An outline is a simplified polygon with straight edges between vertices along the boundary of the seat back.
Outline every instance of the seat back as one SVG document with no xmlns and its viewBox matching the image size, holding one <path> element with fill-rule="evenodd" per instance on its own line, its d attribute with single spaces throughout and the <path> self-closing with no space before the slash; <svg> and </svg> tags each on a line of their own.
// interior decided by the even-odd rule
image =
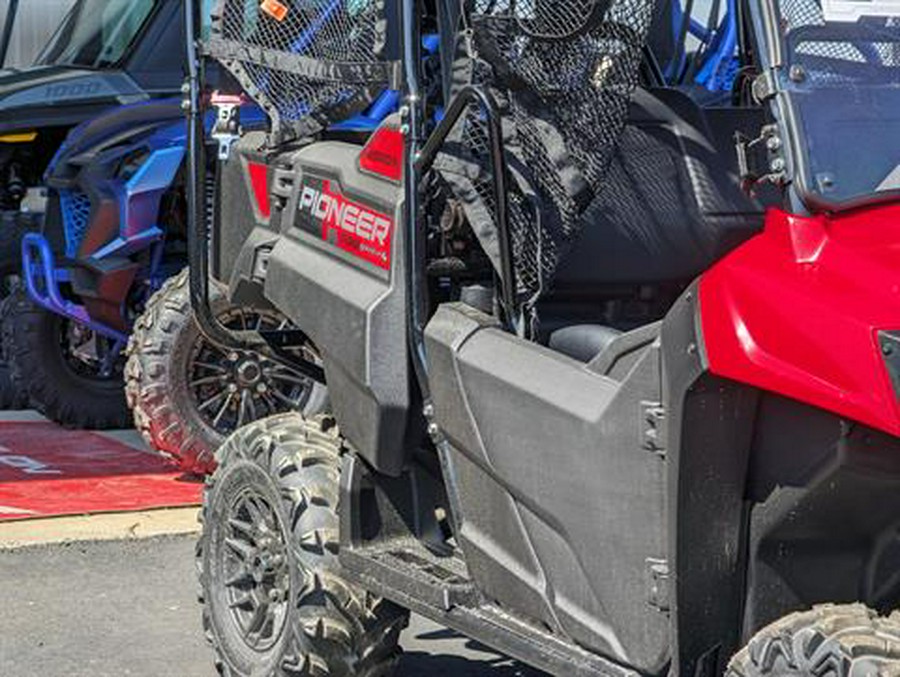
<svg viewBox="0 0 900 677">
<path fill-rule="evenodd" d="M 581 295 L 603 294 L 614 286 L 689 281 L 713 264 L 717 259 L 761 229 L 763 221 L 763 205 L 745 195 L 740 188 L 732 137 L 737 128 L 759 128 L 758 111 L 743 109 L 718 109 L 706 112 L 683 93 L 674 89 L 637 90 L 633 98 L 628 123 L 618 146 L 603 190 L 584 214 L 585 223 L 559 269 L 553 296 L 577 292 Z"/>
</svg>

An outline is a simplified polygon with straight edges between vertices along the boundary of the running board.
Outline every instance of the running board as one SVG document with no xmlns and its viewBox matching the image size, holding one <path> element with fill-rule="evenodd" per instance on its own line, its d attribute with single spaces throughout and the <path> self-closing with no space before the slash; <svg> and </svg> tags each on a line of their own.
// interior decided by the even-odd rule
<svg viewBox="0 0 900 677">
<path fill-rule="evenodd" d="M 419 541 L 410 538 L 393 540 L 373 546 L 341 547 L 340 560 L 344 575 L 348 580 L 375 594 L 472 638 L 498 651 L 552 674 L 579 677 L 606 675 L 613 677 L 637 676 L 634 672 L 511 616 L 494 605 L 484 602 L 471 581 L 464 577 L 464 564 L 455 558 L 434 556 Z"/>
</svg>

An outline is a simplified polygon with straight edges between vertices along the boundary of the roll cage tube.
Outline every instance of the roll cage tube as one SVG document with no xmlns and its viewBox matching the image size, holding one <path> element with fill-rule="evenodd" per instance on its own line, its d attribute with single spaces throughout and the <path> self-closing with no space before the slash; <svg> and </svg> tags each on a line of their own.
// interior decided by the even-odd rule
<svg viewBox="0 0 900 677">
<path fill-rule="evenodd" d="M 408 306 L 408 340 L 414 368 L 423 399 L 428 404 L 430 390 L 424 336 L 425 316 L 424 249 L 418 226 L 419 204 L 419 187 L 422 175 L 430 168 L 449 134 L 469 105 L 477 104 L 485 117 L 488 129 L 500 254 L 499 273 L 501 319 L 506 329 L 514 332 L 518 309 L 515 300 L 515 282 L 509 226 L 506 181 L 507 170 L 502 145 L 502 137 L 499 109 L 491 95 L 477 86 L 469 85 L 457 92 L 439 124 L 422 145 L 422 122 L 425 114 L 419 79 L 420 55 L 418 0 L 401 0 L 403 50 L 402 63 L 406 93 L 405 105 L 401 110 L 405 140 L 404 220 L 406 229 L 408 279 L 407 284 Z"/>
<path fill-rule="evenodd" d="M 5 23 L 3 29 L 2 35 L 0 35 L 0 67 L 5 67 L 14 29 L 19 6 L 19 0 L 9 0 Z"/>
<path fill-rule="evenodd" d="M 201 332 L 215 344 L 259 353 L 302 374 L 319 383 L 325 383 L 324 370 L 319 365 L 293 356 L 283 348 L 304 343 L 308 340 L 301 330 L 282 330 L 267 332 L 251 330 L 232 330 L 222 324 L 211 308 L 209 290 L 209 231 L 205 219 L 205 204 L 201 197 L 205 183 L 205 130 L 200 89 L 200 57 L 197 47 L 198 14 L 196 0 L 184 0 L 185 37 L 188 68 L 188 79 L 183 91 L 185 97 L 183 105 L 188 118 L 187 159 L 186 175 L 187 185 L 188 255 L 190 272 L 190 296 L 193 313 Z"/>
</svg>

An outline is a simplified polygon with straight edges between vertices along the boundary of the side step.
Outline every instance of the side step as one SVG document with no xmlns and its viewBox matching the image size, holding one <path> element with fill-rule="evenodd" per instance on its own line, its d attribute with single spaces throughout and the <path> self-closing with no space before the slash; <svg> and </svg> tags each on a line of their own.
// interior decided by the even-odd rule
<svg viewBox="0 0 900 677">
<path fill-rule="evenodd" d="M 494 649 L 552 674 L 579 677 L 602 675 L 625 677 L 639 674 L 591 653 L 567 641 L 515 618 L 493 605 L 483 601 L 466 573 L 464 564 L 458 558 L 434 556 L 414 538 L 400 538 L 370 546 L 341 548 L 340 559 L 346 578 L 371 592 L 474 639 Z"/>
</svg>

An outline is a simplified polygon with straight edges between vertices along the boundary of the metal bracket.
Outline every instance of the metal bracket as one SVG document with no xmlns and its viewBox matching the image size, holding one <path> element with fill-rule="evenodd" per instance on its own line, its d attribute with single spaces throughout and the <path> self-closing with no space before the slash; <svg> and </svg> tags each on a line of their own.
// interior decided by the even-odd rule
<svg viewBox="0 0 900 677">
<path fill-rule="evenodd" d="M 232 147 L 240 138 L 240 108 L 245 102 L 244 95 L 225 95 L 215 91 L 211 98 L 211 104 L 216 108 L 216 119 L 210 136 L 218 143 L 218 159 L 223 162 L 229 158 Z"/>
<path fill-rule="evenodd" d="M 777 87 L 775 75 L 770 69 L 759 74 L 753 81 L 751 87 L 753 96 L 756 101 L 761 104 L 765 102 L 777 93 Z"/>
<path fill-rule="evenodd" d="M 664 458 L 666 454 L 665 442 L 666 436 L 666 412 L 661 403 L 643 401 L 641 405 L 642 448 Z"/>
</svg>

